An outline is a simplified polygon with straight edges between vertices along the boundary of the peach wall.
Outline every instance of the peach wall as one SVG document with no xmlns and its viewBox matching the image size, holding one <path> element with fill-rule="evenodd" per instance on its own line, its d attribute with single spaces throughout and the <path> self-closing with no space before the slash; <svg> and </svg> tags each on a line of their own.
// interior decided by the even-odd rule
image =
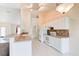
<svg viewBox="0 0 79 59">
<path fill-rule="evenodd" d="M 63 15 L 55 11 L 50 11 L 52 12 L 48 12 L 40 13 L 39 16 L 39 24 L 42 25 L 47 24 L 49 22 L 54 21 L 54 19 L 58 18 L 63 16 Z"/>
</svg>

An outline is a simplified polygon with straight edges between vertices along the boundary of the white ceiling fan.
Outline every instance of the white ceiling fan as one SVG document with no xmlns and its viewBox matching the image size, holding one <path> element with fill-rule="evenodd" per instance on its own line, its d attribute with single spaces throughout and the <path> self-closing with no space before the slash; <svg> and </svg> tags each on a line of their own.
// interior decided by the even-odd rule
<svg viewBox="0 0 79 59">
<path fill-rule="evenodd" d="M 62 3 L 64 4 L 60 4 L 56 7 L 56 11 L 61 12 L 59 13 L 64 14 L 68 12 L 74 5 L 73 3 Z"/>
</svg>

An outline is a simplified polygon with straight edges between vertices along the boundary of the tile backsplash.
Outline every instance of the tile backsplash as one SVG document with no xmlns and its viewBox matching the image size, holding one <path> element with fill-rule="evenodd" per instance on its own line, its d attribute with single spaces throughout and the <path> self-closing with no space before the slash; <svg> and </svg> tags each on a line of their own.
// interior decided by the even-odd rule
<svg viewBox="0 0 79 59">
<path fill-rule="evenodd" d="M 48 35 L 53 35 L 53 32 L 57 34 L 54 35 L 58 36 L 67 37 L 69 37 L 69 30 L 65 29 L 55 29 L 51 30 L 48 30 Z M 52 33 L 51 34 L 51 32 L 52 32 Z"/>
<path fill-rule="evenodd" d="M 61 30 L 56 30 L 56 36 L 68 37 L 69 37 L 69 30 L 65 30 L 63 29 Z"/>
</svg>

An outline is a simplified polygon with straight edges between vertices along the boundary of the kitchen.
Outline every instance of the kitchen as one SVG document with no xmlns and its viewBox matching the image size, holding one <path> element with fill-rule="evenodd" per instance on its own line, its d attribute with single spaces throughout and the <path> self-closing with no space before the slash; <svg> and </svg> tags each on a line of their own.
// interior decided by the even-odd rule
<svg viewBox="0 0 79 59">
<path fill-rule="evenodd" d="M 56 3 L 44 4 L 38 3 L 40 4 L 22 4 L 16 3 L 12 4 L 8 4 L 2 3 L 4 4 L 0 4 L 0 20 L 1 18 L 0 23 L 0 37 L 1 35 L 0 44 L 1 48 L 0 49 L 1 55 L 0 53 L 1 57 L 2 55 L 15 56 L 32 56 L 37 54 L 38 52 L 38 55 L 43 55 L 43 53 L 45 53 L 41 51 L 45 51 L 46 53 L 44 55 L 48 55 L 46 51 L 45 48 L 46 49 L 43 45 L 47 46 L 48 47 L 52 50 L 55 51 L 60 54 L 64 55 L 65 53 L 70 54 L 71 52 L 71 56 L 76 51 L 77 52 L 73 42 L 74 40 L 72 34 L 74 34 L 74 29 L 75 27 L 78 28 L 72 24 L 79 24 L 77 23 L 78 19 L 77 18 L 76 23 L 73 19 L 75 18 L 75 19 L 79 16 L 75 16 L 74 14 L 77 14 L 78 10 L 77 11 L 78 4 L 76 4 L 74 5 L 77 7 L 73 7 L 73 4 L 66 4 L 68 6 L 69 5 L 74 8 L 71 8 L 70 13 L 66 13 L 59 11 L 60 12 L 56 11 L 57 3 L 56 5 Z M 54 53 L 50 53 L 52 52 L 50 50 L 49 55 L 54 55 Z M 59 5 L 58 3 L 59 6 L 62 5 L 62 6 L 65 5 L 60 3 Z M 12 7 L 12 6 L 16 6 L 17 7 Z M 38 41 L 39 43 L 35 42 Z M 38 47 L 41 46 L 42 48 Z M 39 5 L 40 7 L 40 8 L 38 7 Z M 67 11 L 69 10 L 64 10 Z M 74 16 L 74 18 L 72 17 Z M 42 49 L 43 47 L 44 49 Z M 57 55 L 56 53 L 55 55 Z M 71 21 L 72 20 L 74 21 Z M 77 45 L 76 46 L 77 48 Z M 35 46 L 37 47 L 34 47 Z M 75 49 L 72 49 L 73 48 Z"/>
</svg>

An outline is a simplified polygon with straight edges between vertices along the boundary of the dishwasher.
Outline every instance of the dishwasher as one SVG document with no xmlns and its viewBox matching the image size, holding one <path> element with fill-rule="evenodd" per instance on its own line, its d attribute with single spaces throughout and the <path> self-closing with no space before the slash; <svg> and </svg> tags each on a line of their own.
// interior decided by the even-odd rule
<svg viewBox="0 0 79 59">
<path fill-rule="evenodd" d="M 0 37 L 0 56 L 9 56 L 9 40 L 8 39 L 4 37 Z"/>
</svg>

